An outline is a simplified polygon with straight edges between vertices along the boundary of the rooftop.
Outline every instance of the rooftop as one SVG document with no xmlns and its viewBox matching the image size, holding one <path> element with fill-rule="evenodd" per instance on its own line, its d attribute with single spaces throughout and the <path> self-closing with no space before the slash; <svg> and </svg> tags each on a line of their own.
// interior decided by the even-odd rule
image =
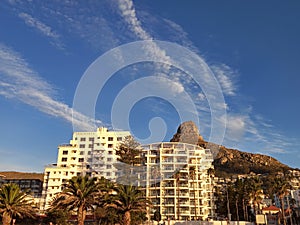
<svg viewBox="0 0 300 225">
<path fill-rule="evenodd" d="M 44 174 L 42 173 L 29 173 L 23 172 L 7 171 L 2 171 L 4 172 L 0 172 L 0 177 L 4 177 L 2 179 L 10 180 L 15 179 L 38 179 L 42 181 L 43 181 Z"/>
</svg>

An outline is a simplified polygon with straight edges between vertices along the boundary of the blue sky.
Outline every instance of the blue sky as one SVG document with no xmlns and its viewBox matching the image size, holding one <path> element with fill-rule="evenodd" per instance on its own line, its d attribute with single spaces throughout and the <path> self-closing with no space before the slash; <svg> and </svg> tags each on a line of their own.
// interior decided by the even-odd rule
<svg viewBox="0 0 300 225">
<path fill-rule="evenodd" d="M 216 1 L 181 1 L 177 0 L 153 1 L 108 0 L 98 1 L 35 1 L 3 0 L 0 5 L 0 138 L 0 170 L 35 171 L 43 171 L 44 166 L 56 161 L 57 146 L 70 140 L 74 127 L 85 130 L 96 125 L 101 125 L 116 129 L 127 129 L 126 123 L 130 125 L 129 130 L 140 140 L 147 142 L 152 135 L 158 135 L 163 140 L 169 140 L 175 132 L 181 120 L 180 115 L 184 115 L 193 120 L 199 120 L 199 128 L 202 135 L 207 141 L 210 137 L 212 121 L 214 116 L 210 99 L 215 98 L 214 104 L 220 103 L 219 110 L 227 110 L 225 115 L 217 114 L 215 119 L 219 125 L 226 125 L 226 131 L 219 144 L 245 151 L 270 155 L 293 167 L 300 167 L 299 141 L 300 81 L 299 71 L 300 49 L 299 41 L 300 37 L 300 3 L 296 1 L 232 1 L 228 2 Z M 124 66 L 105 81 L 95 104 L 95 118 L 91 112 L 86 113 L 74 107 L 73 103 L 81 97 L 83 107 L 92 101 L 85 96 L 97 86 L 90 83 L 84 88 L 85 92 L 78 92 L 83 77 L 88 76 L 93 62 L 111 50 L 129 43 L 147 40 L 154 44 L 143 50 L 143 54 L 148 55 L 158 60 Z M 199 71 L 203 83 L 196 82 L 190 75 L 168 65 L 173 59 L 163 47 L 156 43 L 157 40 L 175 43 L 196 54 L 211 71 L 208 75 Z M 207 76 L 212 76 L 218 84 L 223 96 L 217 96 L 218 90 L 205 92 L 213 80 L 206 80 Z M 109 63 L 125 60 L 126 53 L 120 51 Z M 191 101 L 197 112 L 191 111 L 187 99 Z M 104 74 L 96 74 L 100 79 Z M 114 120 L 110 115 L 117 115 Z M 109 66 L 101 64 L 105 68 Z"/>
</svg>

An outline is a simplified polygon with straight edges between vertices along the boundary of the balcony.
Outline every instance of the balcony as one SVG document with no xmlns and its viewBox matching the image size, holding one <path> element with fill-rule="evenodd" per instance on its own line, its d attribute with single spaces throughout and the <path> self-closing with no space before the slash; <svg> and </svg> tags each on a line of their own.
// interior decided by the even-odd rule
<svg viewBox="0 0 300 225">
<path fill-rule="evenodd" d="M 174 166 L 164 166 L 163 165 L 162 170 L 167 171 L 174 171 Z"/>
<path fill-rule="evenodd" d="M 164 150 L 163 149 L 162 154 L 174 154 L 174 150 L 172 149 L 168 150 Z"/>
<path fill-rule="evenodd" d="M 174 196 L 175 192 L 171 191 L 173 192 L 165 192 L 165 196 Z"/>
<path fill-rule="evenodd" d="M 188 210 L 180 210 L 180 215 L 190 215 L 190 211 Z"/>
<path fill-rule="evenodd" d="M 182 206 L 187 205 L 185 206 L 190 206 L 190 205 L 189 201 L 179 201 L 179 205 Z"/>
<path fill-rule="evenodd" d="M 173 201 L 169 200 L 168 201 L 164 201 L 163 204 L 164 205 L 174 205 L 174 199 Z"/>
<path fill-rule="evenodd" d="M 165 183 L 163 187 L 170 188 L 170 187 L 173 188 L 175 187 L 173 183 L 166 183 L 166 185 Z"/>
</svg>

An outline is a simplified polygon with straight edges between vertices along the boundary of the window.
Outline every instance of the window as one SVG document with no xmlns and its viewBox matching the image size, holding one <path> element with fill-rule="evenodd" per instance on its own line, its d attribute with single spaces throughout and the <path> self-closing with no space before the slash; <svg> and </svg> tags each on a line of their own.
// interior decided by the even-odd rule
<svg viewBox="0 0 300 225">
<path fill-rule="evenodd" d="M 107 176 L 111 176 L 111 173 L 109 172 L 106 173 Z"/>
<path fill-rule="evenodd" d="M 113 154 L 113 151 L 108 151 L 108 154 L 111 155 Z"/>
<path fill-rule="evenodd" d="M 79 157 L 78 162 L 84 162 L 84 158 L 80 158 Z"/>
<path fill-rule="evenodd" d="M 63 162 L 67 162 L 67 158 L 65 157 L 63 157 L 61 161 Z"/>
<path fill-rule="evenodd" d="M 61 167 L 66 167 L 66 164 L 62 164 Z"/>
<path fill-rule="evenodd" d="M 117 141 L 122 141 L 122 137 L 117 137 Z"/>
<path fill-rule="evenodd" d="M 107 158 L 107 161 L 110 162 L 112 161 L 112 158 Z"/>
<path fill-rule="evenodd" d="M 108 137 L 108 141 L 113 141 L 113 137 Z"/>
<path fill-rule="evenodd" d="M 113 144 L 108 144 L 108 148 L 113 148 Z"/>
<path fill-rule="evenodd" d="M 93 144 L 89 144 L 89 148 L 93 148 Z"/>
<path fill-rule="evenodd" d="M 107 169 L 111 169 L 112 167 L 112 165 L 107 165 L 106 167 Z"/>
<path fill-rule="evenodd" d="M 89 140 L 90 141 L 94 141 L 94 138 L 90 137 Z"/>
<path fill-rule="evenodd" d="M 63 152 L 63 155 L 67 155 L 68 153 L 67 149 L 66 151 L 65 149 Z"/>
<path fill-rule="evenodd" d="M 76 157 L 72 157 L 71 160 L 76 160 Z"/>
<path fill-rule="evenodd" d="M 80 144 L 79 148 L 80 147 L 81 148 L 85 148 L 85 145 L 84 144 Z"/>
<path fill-rule="evenodd" d="M 84 151 L 80 151 L 80 155 L 84 155 Z"/>
<path fill-rule="evenodd" d="M 88 151 L 88 155 L 91 155 L 91 151 Z"/>
<path fill-rule="evenodd" d="M 86 141 L 86 138 L 80 138 L 80 141 Z"/>
</svg>

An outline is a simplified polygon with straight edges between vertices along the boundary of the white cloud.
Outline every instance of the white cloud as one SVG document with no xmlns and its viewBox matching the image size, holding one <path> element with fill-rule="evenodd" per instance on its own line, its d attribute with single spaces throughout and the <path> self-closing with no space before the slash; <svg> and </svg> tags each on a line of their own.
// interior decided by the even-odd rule
<svg viewBox="0 0 300 225">
<path fill-rule="evenodd" d="M 198 96 L 197 100 L 202 101 L 206 100 L 206 97 L 204 93 L 203 92 L 199 92 L 201 93 L 198 93 L 197 98 Z"/>
<path fill-rule="evenodd" d="M 119 8 L 123 17 L 126 21 L 130 28 L 137 36 L 143 40 L 149 40 L 153 38 L 142 28 L 141 23 L 137 18 L 135 9 L 131 0 L 119 0 L 118 3 Z"/>
<path fill-rule="evenodd" d="M 222 65 L 215 65 L 211 66 L 211 68 L 214 73 L 215 74 L 218 81 L 221 86 L 223 91 L 225 95 L 232 96 L 236 95 L 236 86 L 234 80 L 235 73 L 234 73 L 230 67 L 224 64 L 220 64 Z"/>
<path fill-rule="evenodd" d="M 137 18 L 135 9 L 131 0 L 118 0 L 118 4 L 121 14 L 131 30 L 136 36 L 142 40 L 153 40 L 152 36 L 145 31 L 142 26 L 141 23 L 138 18 Z M 166 55 L 165 51 L 158 47 L 156 43 L 152 42 L 147 45 L 146 44 L 145 50 L 155 59 L 152 61 L 161 61 L 166 63 L 162 65 L 159 65 L 168 72 L 170 68 L 171 67 L 167 64 L 172 64 L 171 61 L 170 57 Z"/>
<path fill-rule="evenodd" d="M 26 25 L 36 29 L 37 30 L 43 35 L 53 40 L 53 44 L 57 47 L 59 48 L 63 48 L 63 45 L 60 40 L 60 35 L 54 31 L 51 27 L 43 23 L 36 18 L 34 18 L 30 15 L 26 13 L 19 13 L 18 16 L 24 21 Z"/>
<path fill-rule="evenodd" d="M 172 81 L 162 76 L 163 77 L 157 77 L 156 80 L 158 87 L 160 87 L 160 89 L 164 89 L 171 93 L 172 95 L 176 96 L 176 95 L 181 93 L 185 91 L 184 87 L 183 86 L 180 82 Z"/>
<path fill-rule="evenodd" d="M 94 120 L 85 116 L 78 112 L 74 111 L 66 104 L 56 100 L 52 96 L 54 92 L 53 88 L 34 71 L 29 66 L 23 58 L 16 52 L 2 44 L 0 44 L 0 95 L 9 98 L 14 98 L 24 103 L 32 106 L 36 108 L 40 111 L 52 116 L 58 117 L 63 119 L 70 123 L 74 123 L 78 127 L 80 127 L 84 130 L 90 130 L 94 129 Z M 101 121 L 96 121 L 97 123 L 101 123 Z"/>
<path fill-rule="evenodd" d="M 244 151 L 251 152 L 255 153 L 260 152 L 264 154 L 277 154 L 288 153 L 292 143 L 296 143 L 296 141 L 281 134 L 279 130 L 265 122 L 262 116 L 251 116 L 251 112 L 247 112 L 247 114 L 237 114 L 227 113 L 227 128 L 224 143 L 225 146 L 233 148 L 237 148 Z M 225 117 L 220 119 L 225 120 Z"/>
</svg>

